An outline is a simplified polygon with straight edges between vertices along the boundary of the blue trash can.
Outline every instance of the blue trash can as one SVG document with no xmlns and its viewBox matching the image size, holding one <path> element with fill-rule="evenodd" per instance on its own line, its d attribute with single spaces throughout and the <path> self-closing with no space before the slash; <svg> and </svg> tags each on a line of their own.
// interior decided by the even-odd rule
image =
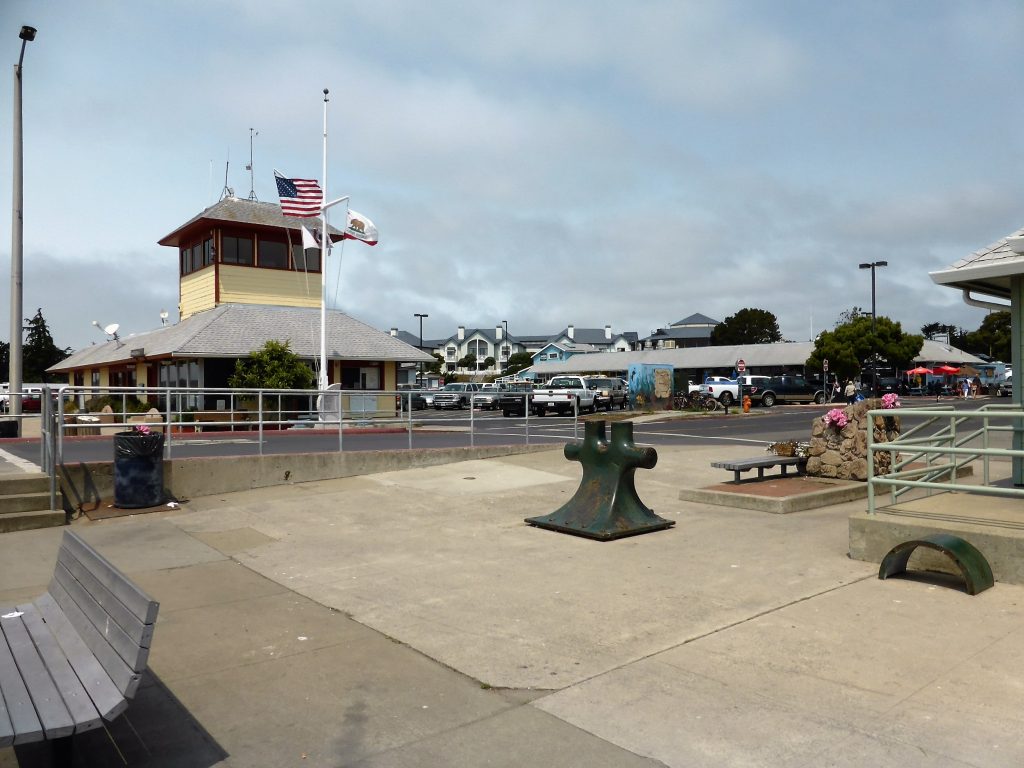
<svg viewBox="0 0 1024 768">
<path fill-rule="evenodd" d="M 164 434 L 158 432 L 140 433 L 128 431 L 114 434 L 114 506 L 118 508 L 136 509 L 162 505 L 165 499 L 163 481 L 163 452 Z"/>
</svg>

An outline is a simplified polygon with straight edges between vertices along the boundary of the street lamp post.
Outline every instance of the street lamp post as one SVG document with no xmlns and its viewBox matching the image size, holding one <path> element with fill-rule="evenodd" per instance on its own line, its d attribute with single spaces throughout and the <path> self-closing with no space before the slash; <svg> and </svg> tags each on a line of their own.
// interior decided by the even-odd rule
<svg viewBox="0 0 1024 768">
<path fill-rule="evenodd" d="M 875 335 L 876 309 L 876 292 L 875 269 L 879 267 L 884 267 L 888 265 L 887 261 L 882 260 L 869 263 L 862 263 L 858 265 L 860 269 L 871 269 L 871 319 L 872 341 L 872 396 L 877 396 L 878 392 L 877 379 L 877 339 Z"/>
<path fill-rule="evenodd" d="M 22 124 L 22 64 L 27 43 L 34 40 L 37 30 L 29 26 L 22 26 L 19 36 L 22 42 L 18 63 L 14 69 L 14 83 L 13 158 L 11 284 L 9 369 L 9 412 L 16 417 L 22 413 L 23 363 L 22 339 L 23 307 L 23 169 Z M 21 431 L 20 419 L 15 418 L 19 436 Z"/>
<path fill-rule="evenodd" d="M 504 363 L 501 368 L 503 374 L 507 368 L 511 350 L 511 346 L 508 337 L 508 320 L 501 320 L 504 327 L 503 346 L 503 351 L 507 349 L 507 354 L 504 354 Z"/>
<path fill-rule="evenodd" d="M 423 350 L 423 319 L 429 317 L 429 314 L 423 313 L 414 313 L 414 317 L 419 318 L 419 348 L 422 353 Z M 418 383 L 422 386 L 423 372 L 423 364 L 420 362 L 419 369 Z"/>
</svg>

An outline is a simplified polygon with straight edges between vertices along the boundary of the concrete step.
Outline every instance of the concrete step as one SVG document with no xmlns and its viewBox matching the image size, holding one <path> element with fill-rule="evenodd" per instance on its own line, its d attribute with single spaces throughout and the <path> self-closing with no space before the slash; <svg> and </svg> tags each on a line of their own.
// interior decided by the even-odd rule
<svg viewBox="0 0 1024 768">
<path fill-rule="evenodd" d="M 22 512 L 49 508 L 50 504 L 49 490 L 24 493 L 0 495 L 0 516 Z M 62 497 L 58 492 L 55 506 L 63 508 Z"/>
<path fill-rule="evenodd" d="M 40 511 L 27 511 L 4 514 L 0 514 L 0 533 L 66 525 L 66 517 L 63 510 L 42 510 Z"/>
<path fill-rule="evenodd" d="M 49 485 L 49 479 L 47 475 L 42 473 L 17 473 L 13 474 L 0 476 L 0 495 L 14 495 L 23 493 L 44 492 L 48 491 Z"/>
</svg>

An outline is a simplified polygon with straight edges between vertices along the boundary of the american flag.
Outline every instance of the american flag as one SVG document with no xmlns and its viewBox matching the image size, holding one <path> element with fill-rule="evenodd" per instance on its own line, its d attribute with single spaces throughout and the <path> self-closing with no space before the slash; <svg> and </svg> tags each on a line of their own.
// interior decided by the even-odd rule
<svg viewBox="0 0 1024 768">
<path fill-rule="evenodd" d="M 287 179 L 275 170 L 275 178 L 279 195 L 282 212 L 285 216 L 302 217 L 314 217 L 320 215 L 323 198 L 323 193 L 316 180 L 298 179 Z"/>
</svg>

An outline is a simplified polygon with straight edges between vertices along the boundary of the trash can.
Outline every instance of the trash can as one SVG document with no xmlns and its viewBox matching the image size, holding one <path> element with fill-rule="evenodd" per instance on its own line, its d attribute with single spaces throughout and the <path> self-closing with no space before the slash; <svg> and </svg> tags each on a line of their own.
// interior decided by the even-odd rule
<svg viewBox="0 0 1024 768">
<path fill-rule="evenodd" d="M 114 438 L 114 507 L 131 509 L 158 506 L 164 503 L 163 470 L 163 433 L 153 432 L 144 433 L 131 431 L 115 433 Z"/>
<path fill-rule="evenodd" d="M 0 438 L 16 438 L 19 436 L 18 431 L 18 421 L 14 419 L 0 421 Z"/>
</svg>

